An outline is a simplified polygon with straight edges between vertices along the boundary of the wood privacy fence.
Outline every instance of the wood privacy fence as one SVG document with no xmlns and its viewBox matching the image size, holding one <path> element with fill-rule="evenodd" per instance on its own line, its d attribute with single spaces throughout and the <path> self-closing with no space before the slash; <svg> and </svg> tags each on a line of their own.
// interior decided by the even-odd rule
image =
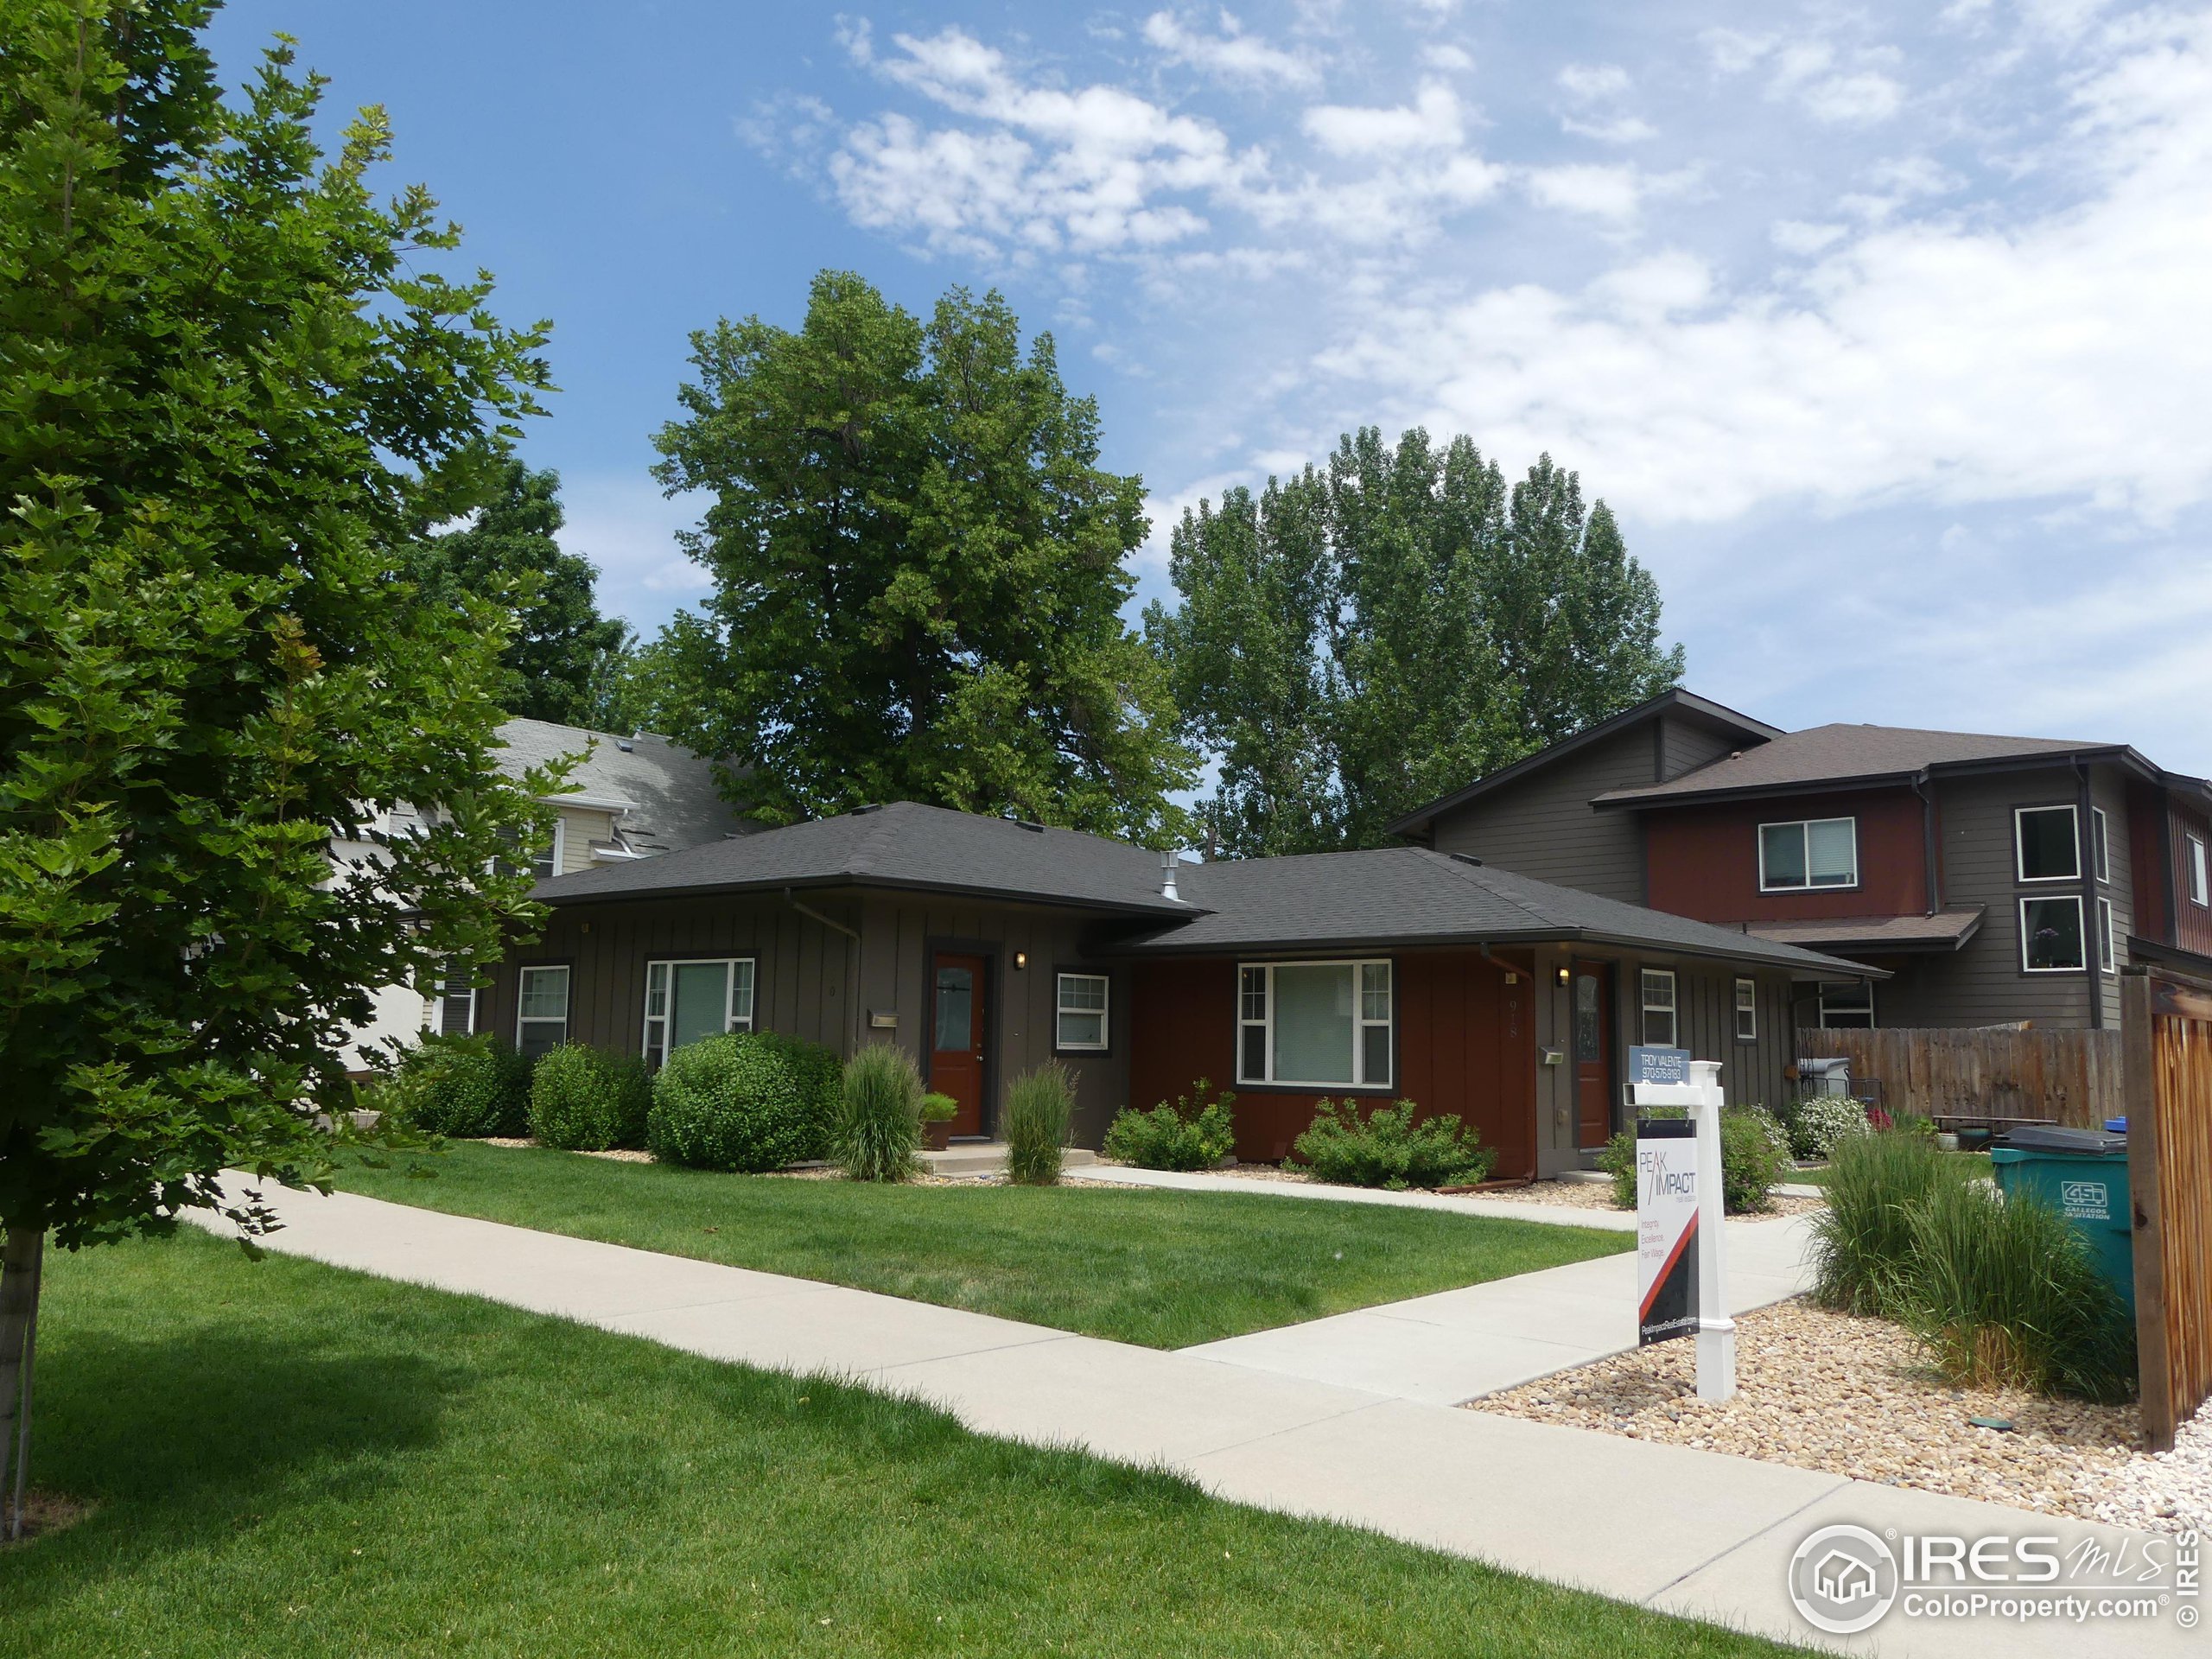
<svg viewBox="0 0 2212 1659">
<path fill-rule="evenodd" d="M 2212 1395 L 2212 984 L 2158 969 L 2130 969 L 2123 983 L 2123 1035 L 2127 1070 L 2128 1153 L 2142 1412 L 2145 1441 L 2152 1452 L 2171 1449 L 2177 1427 Z"/>
<path fill-rule="evenodd" d="M 1803 1057 L 1848 1058 L 1854 1090 L 1867 1078 L 1880 1082 L 1881 1103 L 1888 1111 L 1930 1117 L 1948 1114 L 2052 1120 L 2073 1127 L 2095 1127 L 2123 1112 L 2122 1033 L 2110 1029 L 1967 1028 L 1807 1029 L 1797 1032 L 1797 1052 Z"/>
</svg>

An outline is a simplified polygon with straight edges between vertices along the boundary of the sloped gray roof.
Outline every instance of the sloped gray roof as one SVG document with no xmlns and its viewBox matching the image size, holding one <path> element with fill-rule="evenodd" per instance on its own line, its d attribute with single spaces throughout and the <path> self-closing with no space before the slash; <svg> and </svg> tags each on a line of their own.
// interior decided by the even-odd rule
<svg viewBox="0 0 2212 1659">
<path fill-rule="evenodd" d="M 1182 870 L 1179 890 L 1207 912 L 1186 923 L 1145 936 L 1124 947 L 1137 955 L 1212 953 L 1224 950 L 1580 941 L 1629 945 L 1828 974 L 1865 975 L 1865 967 L 1740 932 L 1543 882 L 1428 849 L 1404 848 L 1217 861 Z"/>
<path fill-rule="evenodd" d="M 499 730 L 504 754 L 518 766 L 546 764 L 563 755 L 589 753 L 570 772 L 563 794 L 554 798 L 629 804 L 620 823 L 625 841 L 640 852 L 667 853 L 758 829 L 724 802 L 715 785 L 709 761 L 666 738 L 650 734 L 626 736 L 518 717 L 504 722 Z"/>
<path fill-rule="evenodd" d="M 1850 949 L 1878 953 L 1884 950 L 1959 950 L 1976 934 L 1985 917 L 1985 906 L 1951 906 L 1931 916 L 1918 913 L 1847 918 L 1813 918 L 1748 922 L 1747 930 L 1761 938 L 1816 950 Z"/>
<path fill-rule="evenodd" d="M 1158 852 L 1076 831 L 1026 824 L 910 802 L 898 802 L 675 852 L 663 858 L 588 870 L 539 884 L 536 896 L 552 905 L 674 892 L 737 891 L 794 886 L 856 885 L 950 891 L 1145 914 L 1191 915 L 1195 906 L 1160 895 L 1161 859 Z"/>
<path fill-rule="evenodd" d="M 1840 723 L 1790 732 L 1697 768 L 1667 782 L 1607 791 L 1595 798 L 1596 806 L 1652 804 L 1713 794 L 1909 777 L 1934 767 L 2073 755 L 2132 756 L 2126 746 Z"/>
</svg>

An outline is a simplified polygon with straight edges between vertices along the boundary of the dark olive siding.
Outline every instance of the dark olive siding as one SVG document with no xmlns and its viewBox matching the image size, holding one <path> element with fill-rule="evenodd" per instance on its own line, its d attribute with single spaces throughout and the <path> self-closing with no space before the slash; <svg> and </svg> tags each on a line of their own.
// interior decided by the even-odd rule
<svg viewBox="0 0 2212 1659">
<path fill-rule="evenodd" d="M 1659 720 L 1660 740 L 1658 781 L 1669 781 L 1750 745 L 1746 738 L 1716 732 L 1709 727 L 1670 715 Z"/>
<path fill-rule="evenodd" d="M 1053 1055 L 1055 969 L 1077 969 L 1109 974 L 1110 1046 L 1106 1054 L 1059 1055 L 1077 1079 L 1077 1142 L 1095 1147 L 1113 1112 L 1127 1102 L 1128 1004 L 1126 968 L 1098 966 L 1084 954 L 1095 921 L 1088 914 L 1029 906 L 808 891 L 806 906 L 862 936 L 857 941 L 778 899 L 721 896 L 639 900 L 556 908 L 539 942 L 516 949 L 482 998 L 483 1029 L 513 1039 L 517 968 L 559 962 L 571 966 L 569 1039 L 635 1052 L 641 1052 L 646 966 L 652 960 L 750 956 L 755 962 L 755 1024 L 830 1046 L 846 1056 L 866 1041 L 895 1041 L 926 1067 L 928 954 L 934 945 L 972 948 L 991 963 L 990 1048 L 986 1078 L 986 1128 L 994 1129 L 1006 1082 Z M 874 1025 L 871 1015 L 888 1015 L 892 1026 Z"/>
<path fill-rule="evenodd" d="M 1640 831 L 1634 813 L 1596 813 L 1589 804 L 1599 792 L 1655 782 L 1657 744 L 1653 726 L 1638 725 L 1583 748 L 1439 816 L 1433 823 L 1432 845 L 1439 851 L 1471 855 L 1514 873 L 1631 903 L 1643 901 L 1643 859 Z"/>
</svg>

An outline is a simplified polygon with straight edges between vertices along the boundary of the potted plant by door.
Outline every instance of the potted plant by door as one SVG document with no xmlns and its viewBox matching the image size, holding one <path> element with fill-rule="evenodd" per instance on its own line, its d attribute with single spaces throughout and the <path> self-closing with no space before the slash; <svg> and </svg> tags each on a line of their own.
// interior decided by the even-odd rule
<svg viewBox="0 0 2212 1659">
<path fill-rule="evenodd" d="M 923 1097 L 920 1112 L 924 1144 L 930 1150 L 946 1150 L 949 1146 L 951 1122 L 958 1111 L 957 1103 L 950 1096 L 939 1093 L 929 1093 Z"/>
</svg>

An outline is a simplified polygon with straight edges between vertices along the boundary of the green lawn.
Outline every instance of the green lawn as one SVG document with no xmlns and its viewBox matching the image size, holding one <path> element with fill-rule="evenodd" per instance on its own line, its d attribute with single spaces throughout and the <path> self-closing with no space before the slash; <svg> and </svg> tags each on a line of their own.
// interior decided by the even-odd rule
<svg viewBox="0 0 2212 1659">
<path fill-rule="evenodd" d="M 350 1169 L 339 1181 L 345 1190 L 497 1221 L 827 1281 L 1156 1347 L 1175 1348 L 1624 1250 L 1634 1242 L 1627 1234 L 1266 1196 L 1069 1187 L 892 1186 L 728 1175 L 464 1141 L 423 1163 L 436 1172 L 426 1178 L 391 1170 Z"/>
<path fill-rule="evenodd" d="M 1621 1606 L 1349 1529 L 1269 1516 L 1206 1497 L 1181 1478 L 975 1437 L 941 1414 L 835 1382 L 788 1379 L 485 1303 L 276 1256 L 251 1264 L 234 1247 L 192 1235 L 51 1260 L 40 1346 L 37 1482 L 96 1504 L 76 1527 L 0 1553 L 0 1655 L 10 1659 L 461 1656 L 1001 1655 L 1516 1655 L 1600 1658 L 1782 1654 L 1775 1645 Z"/>
</svg>

